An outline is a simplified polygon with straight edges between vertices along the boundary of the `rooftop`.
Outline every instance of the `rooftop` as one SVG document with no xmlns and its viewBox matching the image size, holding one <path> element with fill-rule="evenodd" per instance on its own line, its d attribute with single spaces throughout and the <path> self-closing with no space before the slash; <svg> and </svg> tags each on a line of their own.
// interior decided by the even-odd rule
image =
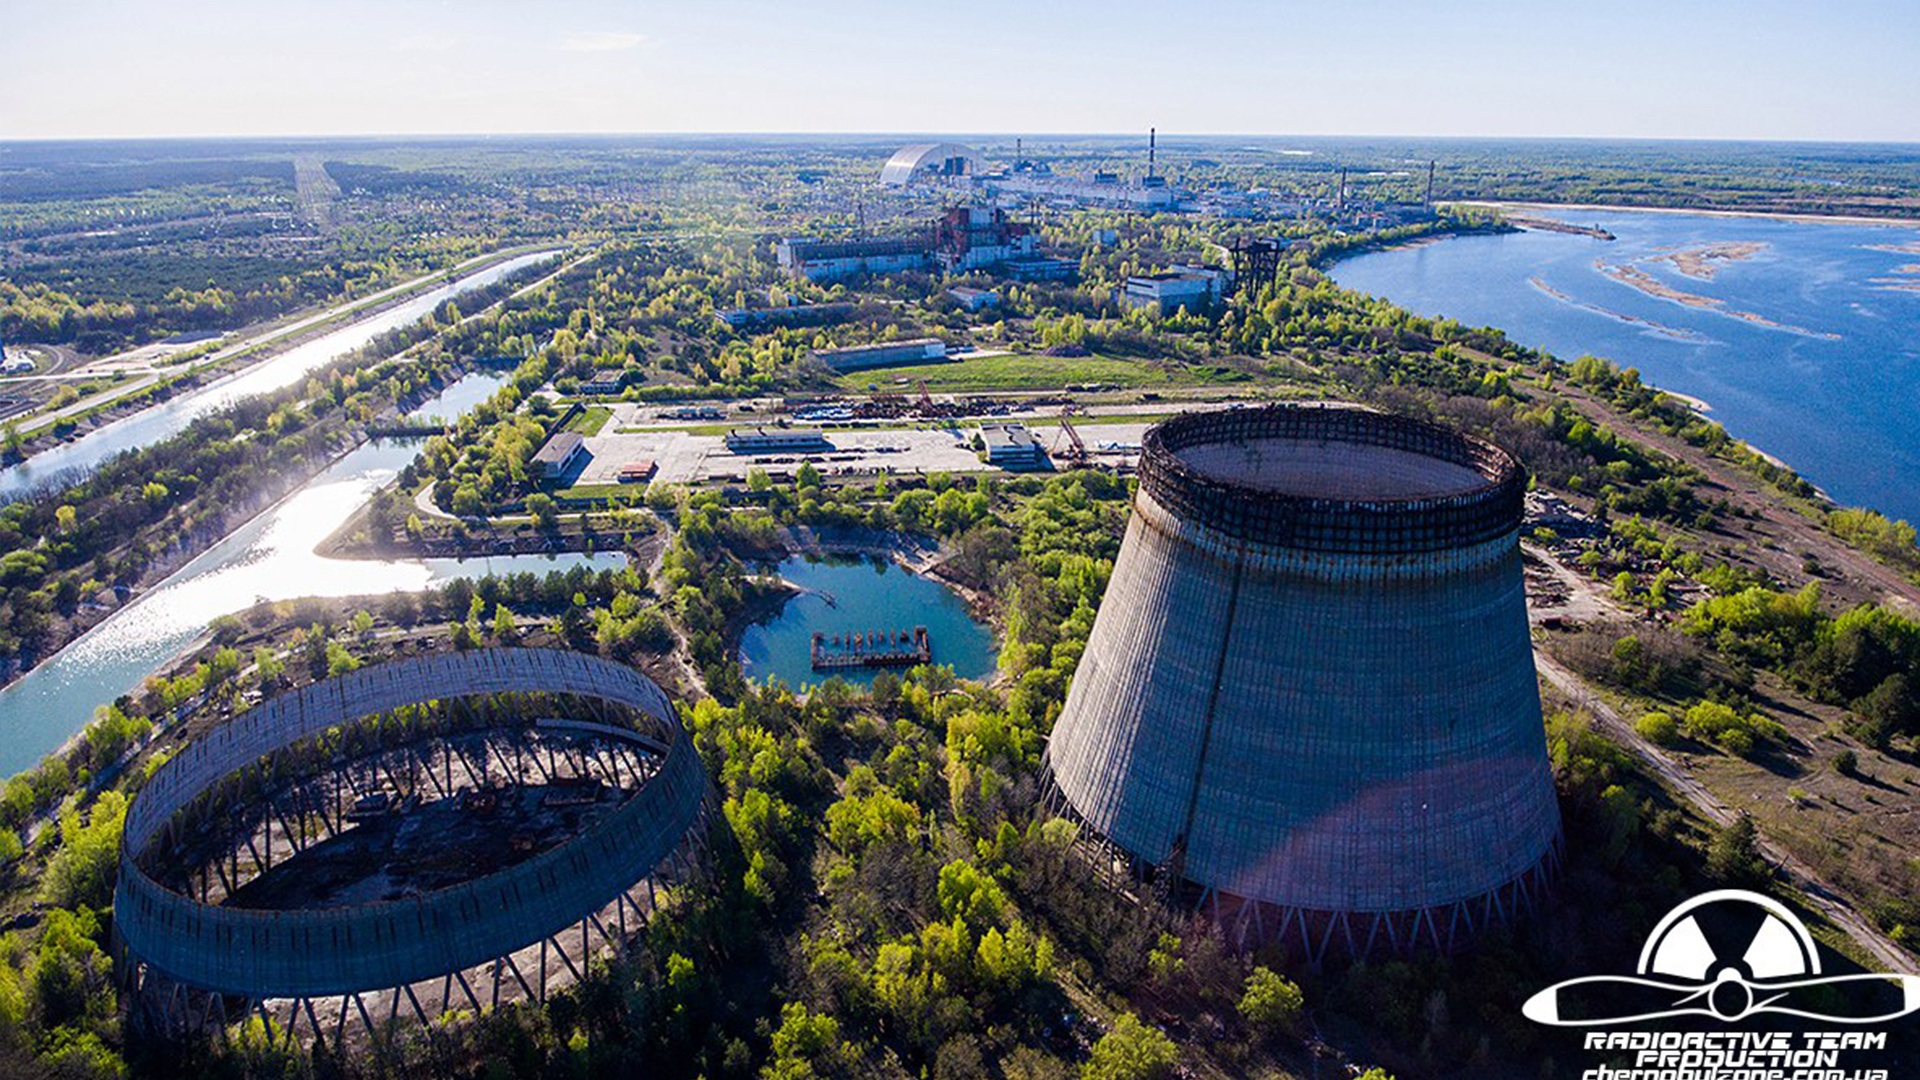
<svg viewBox="0 0 1920 1080">
<path fill-rule="evenodd" d="M 575 431 L 561 431 L 552 436 L 534 455 L 533 462 L 540 465 L 559 464 L 580 448 L 583 443 L 583 436 Z"/>
</svg>

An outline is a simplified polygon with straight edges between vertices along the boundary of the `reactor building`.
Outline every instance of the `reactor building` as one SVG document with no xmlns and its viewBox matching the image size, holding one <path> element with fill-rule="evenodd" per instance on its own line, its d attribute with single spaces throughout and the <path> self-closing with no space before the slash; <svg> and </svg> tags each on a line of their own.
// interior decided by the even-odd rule
<svg viewBox="0 0 1920 1080">
<path fill-rule="evenodd" d="M 1560 819 L 1544 739 L 1517 540 L 1527 473 L 1501 448 L 1424 421 L 1355 408 L 1279 406 L 1180 416 L 1146 433 L 1133 512 L 1087 647 L 1046 753 L 1050 799 L 1123 871 L 1198 906 L 1242 946 L 1275 942 L 1309 961 L 1449 948 L 1531 906 L 1559 860 Z"/>
</svg>

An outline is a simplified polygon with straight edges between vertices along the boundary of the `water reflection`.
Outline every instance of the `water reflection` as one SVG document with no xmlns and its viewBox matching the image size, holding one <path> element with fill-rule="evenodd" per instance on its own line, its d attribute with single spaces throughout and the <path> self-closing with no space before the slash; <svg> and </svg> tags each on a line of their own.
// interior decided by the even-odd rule
<svg viewBox="0 0 1920 1080">
<path fill-rule="evenodd" d="M 961 678 L 980 678 L 992 673 L 997 660 L 991 631 L 973 618 L 961 596 L 936 580 L 919 576 L 888 560 L 844 558 L 824 559 L 790 558 L 777 565 L 779 575 L 805 591 L 789 600 L 776 615 L 749 628 L 742 637 L 741 660 L 745 674 L 754 679 L 777 678 L 795 688 L 824 681 L 811 667 L 811 635 L 818 630 L 829 635 L 928 628 L 934 663 L 952 667 Z M 835 672 L 851 684 L 870 686 L 877 670 L 856 668 Z"/>
<path fill-rule="evenodd" d="M 266 601 L 417 590 L 456 578 L 523 572 L 544 573 L 580 565 L 609 570 L 626 564 L 622 553 L 497 556 L 469 559 L 342 560 L 320 557 L 313 549 L 416 455 L 418 440 L 376 440 L 348 454 L 284 501 L 245 525 L 0 692 L 0 775 L 11 775 L 30 768 L 88 723 L 97 707 L 130 690 L 192 643 L 214 618 Z M 462 400 L 493 375 L 469 375 L 436 399 Z"/>
<path fill-rule="evenodd" d="M 247 397 L 283 389 L 317 369 L 369 343 L 379 335 L 417 321 L 448 300 L 496 282 L 515 271 L 553 257 L 553 251 L 517 257 L 426 292 L 394 307 L 295 347 L 243 371 L 95 429 L 85 435 L 42 452 L 17 465 L 0 470 L 0 498 L 17 494 L 70 472 L 91 468 L 122 451 L 152 444 L 184 430 L 191 422 Z"/>
</svg>

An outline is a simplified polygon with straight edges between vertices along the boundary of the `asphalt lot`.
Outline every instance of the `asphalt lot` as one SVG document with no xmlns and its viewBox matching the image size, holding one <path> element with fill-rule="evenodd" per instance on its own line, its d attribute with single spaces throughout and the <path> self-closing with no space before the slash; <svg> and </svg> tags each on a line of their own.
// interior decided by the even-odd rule
<svg viewBox="0 0 1920 1080">
<path fill-rule="evenodd" d="M 617 483 L 622 467 L 647 458 L 656 463 L 656 483 L 742 482 L 756 466 L 777 480 L 790 477 L 806 462 L 828 477 L 867 477 L 998 471 L 981 460 L 970 444 L 979 424 L 924 430 L 889 429 L 883 426 L 827 428 L 824 435 L 833 450 L 808 453 L 788 451 L 738 455 L 726 448 L 724 436 L 671 430 L 622 433 L 609 421 L 602 434 L 584 440 L 591 457 L 573 483 L 584 485 Z M 1084 444 L 1096 462 L 1112 465 L 1131 464 L 1149 422 L 1090 423 L 1083 420 L 1078 426 Z M 1070 444 L 1056 418 L 1034 419 L 1029 425 L 1051 456 L 1061 460 Z"/>
</svg>

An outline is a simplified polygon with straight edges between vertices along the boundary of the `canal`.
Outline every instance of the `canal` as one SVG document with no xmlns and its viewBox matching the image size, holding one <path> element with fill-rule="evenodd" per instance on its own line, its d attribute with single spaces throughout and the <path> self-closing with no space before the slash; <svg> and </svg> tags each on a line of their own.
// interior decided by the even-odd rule
<svg viewBox="0 0 1920 1080">
<path fill-rule="evenodd" d="M 307 374 L 365 346 L 384 333 L 409 325 L 434 311 L 440 304 L 494 283 L 522 269 L 555 257 L 559 252 L 547 251 L 519 256 L 419 294 L 387 310 L 349 324 L 212 383 L 104 425 L 76 439 L 58 445 L 0 471 L 0 501 L 94 466 L 123 451 L 147 446 L 179 433 L 195 420 L 248 397 L 279 390 L 302 379 Z"/>
<path fill-rule="evenodd" d="M 10 685 L 0 689 L 0 777 L 27 771 L 84 727 L 98 707 L 131 690 L 191 645 L 214 619 L 264 601 L 415 591 L 451 580 L 526 571 L 541 573 L 584 565 L 601 570 L 625 566 L 624 553 L 498 556 L 456 559 L 347 560 L 321 557 L 313 550 L 417 454 L 419 439 L 378 439 L 352 451 L 307 484 L 233 533 Z M 486 397 L 482 390 L 500 385 L 501 375 L 469 374 L 411 413 L 408 418 L 442 415 L 456 405 L 462 412 Z"/>
</svg>

